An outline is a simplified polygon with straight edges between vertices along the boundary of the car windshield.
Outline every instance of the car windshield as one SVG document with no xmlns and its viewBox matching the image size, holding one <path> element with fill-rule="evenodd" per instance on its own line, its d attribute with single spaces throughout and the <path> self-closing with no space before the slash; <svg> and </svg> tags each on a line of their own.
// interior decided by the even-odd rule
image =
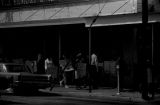
<svg viewBox="0 0 160 105">
<path fill-rule="evenodd" d="M 25 65 L 17 64 L 3 64 L 0 71 L 3 72 L 29 72 L 28 67 L 27 69 Z"/>
</svg>

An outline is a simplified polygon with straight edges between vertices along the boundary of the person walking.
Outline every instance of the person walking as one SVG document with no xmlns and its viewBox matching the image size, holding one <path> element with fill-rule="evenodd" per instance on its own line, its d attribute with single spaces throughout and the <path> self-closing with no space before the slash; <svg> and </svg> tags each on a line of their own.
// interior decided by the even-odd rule
<svg viewBox="0 0 160 105">
<path fill-rule="evenodd" d="M 75 71 L 75 81 L 76 89 L 79 89 L 77 90 L 82 89 L 82 85 L 84 85 L 84 69 L 81 69 L 85 66 L 86 67 L 85 63 L 84 65 L 84 60 L 83 56 L 81 52 L 78 52 L 80 53 L 76 53 L 78 54 L 76 55 L 73 63 Z"/>
<path fill-rule="evenodd" d="M 72 63 L 70 59 L 65 57 L 64 63 L 65 62 L 62 66 L 61 64 L 60 66 L 62 70 L 62 80 L 60 82 L 60 86 L 62 86 L 64 82 L 64 84 L 65 88 L 69 88 L 69 86 L 68 85 L 71 80 L 72 78 L 73 80 L 73 76 L 72 73 L 74 70 L 73 65 L 72 67 Z"/>
</svg>

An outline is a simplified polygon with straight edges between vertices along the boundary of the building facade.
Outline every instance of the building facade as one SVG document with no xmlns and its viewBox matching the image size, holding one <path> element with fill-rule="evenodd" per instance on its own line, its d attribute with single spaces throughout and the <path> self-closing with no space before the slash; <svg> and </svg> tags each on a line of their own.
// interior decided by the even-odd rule
<svg viewBox="0 0 160 105">
<path fill-rule="evenodd" d="M 103 75 L 106 80 L 112 85 L 116 85 L 116 69 L 112 68 L 106 69 L 110 66 L 105 66 L 109 64 L 104 61 L 116 61 L 119 57 L 121 60 L 121 87 L 127 88 L 139 85 L 139 81 L 137 81 L 137 76 L 140 80 L 142 72 L 141 74 L 139 67 L 139 63 L 143 54 L 141 54 L 143 47 L 144 43 L 149 50 L 146 50 L 146 53 L 148 53 L 150 61 L 158 67 L 160 66 L 159 55 L 159 44 L 160 40 L 158 35 L 160 15 L 160 0 L 148 0 L 148 13 L 149 11 L 148 19 L 147 34 L 149 34 L 146 42 L 143 42 L 142 19 L 142 0 L 79 0 L 75 2 L 74 0 L 1 0 L 0 3 L 1 7 L 0 16 L 0 29 L 3 34 L 1 38 L 6 39 L 1 42 L 0 54 L 13 57 L 29 57 L 34 58 L 38 52 L 42 52 L 48 56 L 54 56 L 56 60 L 60 59 L 64 53 L 69 55 L 76 54 L 80 49 L 85 54 L 87 59 L 92 50 L 98 52 L 99 61 L 104 65 L 104 72 L 108 74 L 109 73 L 114 75 Z M 158 70 L 155 70 L 155 74 L 158 74 Z M 159 80 L 157 77 L 156 79 L 157 83 Z M 142 58 L 146 58 L 145 56 Z"/>
</svg>

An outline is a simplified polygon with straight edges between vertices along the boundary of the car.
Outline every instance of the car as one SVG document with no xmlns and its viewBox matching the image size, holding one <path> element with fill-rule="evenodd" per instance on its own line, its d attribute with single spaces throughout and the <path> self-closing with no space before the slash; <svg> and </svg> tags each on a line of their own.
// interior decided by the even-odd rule
<svg viewBox="0 0 160 105">
<path fill-rule="evenodd" d="M 31 91 L 36 91 L 40 89 L 43 89 L 48 88 L 53 85 L 53 80 L 51 75 L 49 74 L 33 74 L 29 68 L 24 64 L 7 63 L 0 63 L 0 89 L 4 89 L 11 88 L 13 89 L 13 92 L 18 92 L 23 91 L 27 92 L 28 90 Z"/>
</svg>

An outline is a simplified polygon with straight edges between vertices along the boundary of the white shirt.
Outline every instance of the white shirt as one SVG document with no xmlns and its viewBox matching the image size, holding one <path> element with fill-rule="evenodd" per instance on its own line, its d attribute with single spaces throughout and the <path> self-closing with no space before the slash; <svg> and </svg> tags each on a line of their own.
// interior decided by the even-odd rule
<svg viewBox="0 0 160 105">
<path fill-rule="evenodd" d="M 93 53 L 91 56 L 91 65 L 96 65 L 96 67 L 98 63 L 97 56 Z"/>
<path fill-rule="evenodd" d="M 48 64 L 52 64 L 52 61 L 47 58 L 45 61 L 45 71 L 48 67 Z"/>
</svg>

